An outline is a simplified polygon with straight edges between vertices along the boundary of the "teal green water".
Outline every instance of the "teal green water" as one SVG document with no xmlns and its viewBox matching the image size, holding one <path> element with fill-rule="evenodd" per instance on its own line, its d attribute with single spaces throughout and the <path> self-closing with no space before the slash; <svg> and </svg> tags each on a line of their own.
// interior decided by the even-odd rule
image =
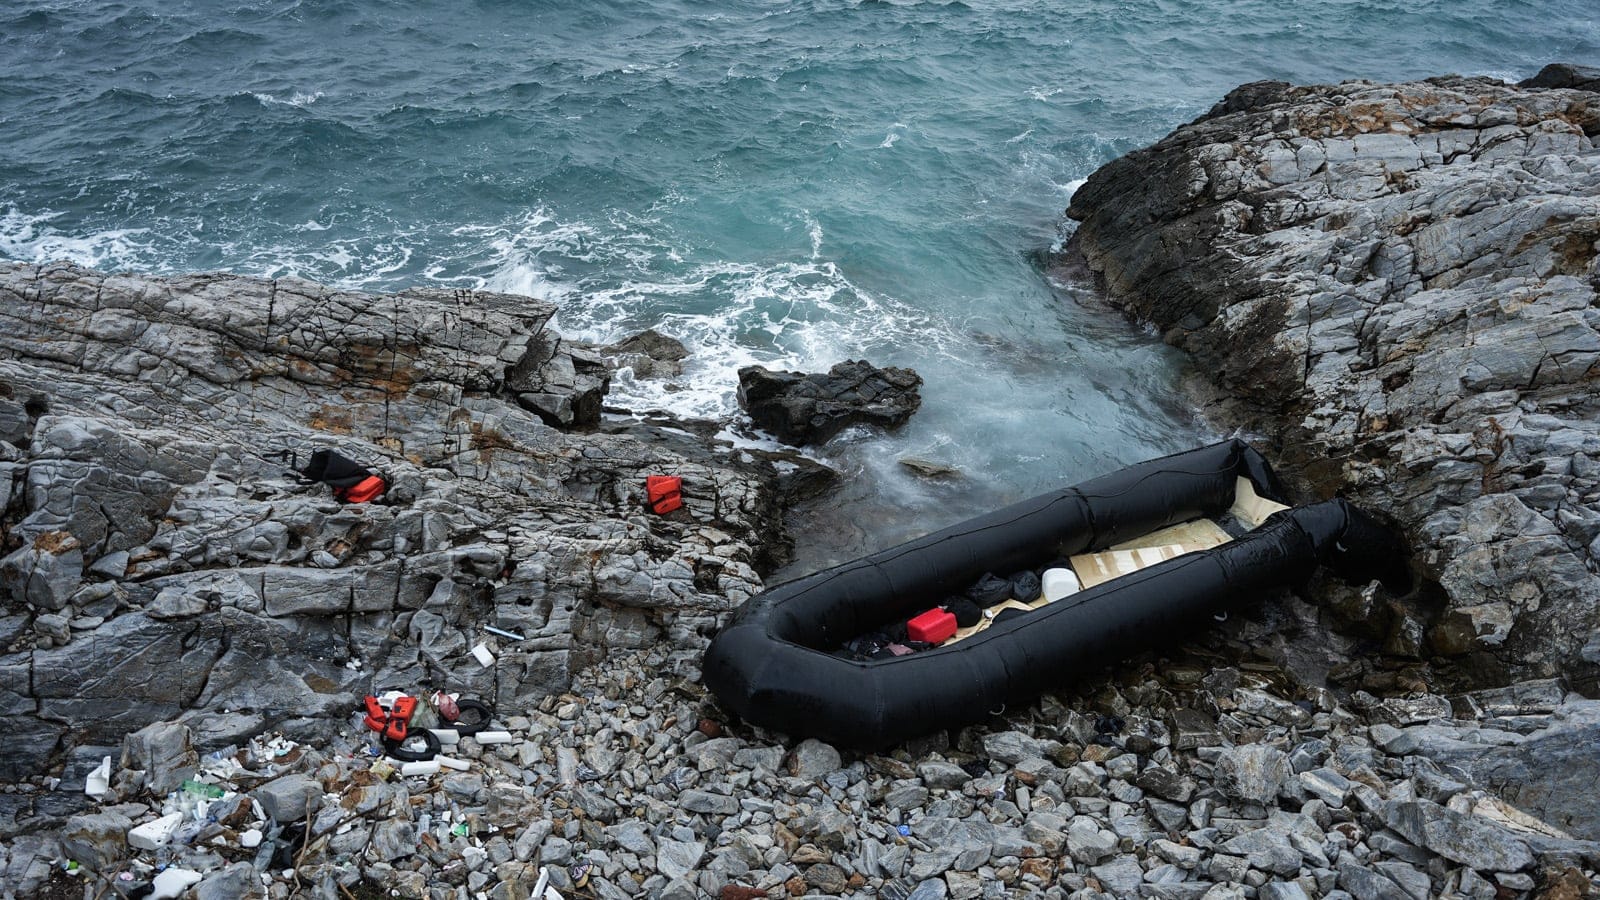
<svg viewBox="0 0 1600 900">
<path fill-rule="evenodd" d="M 1596 62 L 1600 31 L 1593 3 L 1189 0 L 901 3 L 897 2 L 333 2 L 329 0 L 127 3 L 12 0 L 0 8 L 0 255 L 29 260 L 69 258 L 104 268 L 292 275 L 375 289 L 430 283 L 487 287 L 559 300 L 564 331 L 603 340 L 653 325 L 686 341 L 696 354 L 687 377 L 672 389 L 620 381 L 616 402 L 704 416 L 732 417 L 734 369 L 748 362 L 816 368 L 850 356 L 916 367 L 927 379 L 924 410 L 892 438 L 845 438 L 823 455 L 856 473 L 852 495 L 887 511 L 857 537 L 868 542 L 926 528 L 996 502 L 1210 438 L 1175 388 L 1183 362 L 1135 327 L 1047 283 L 1030 260 L 1059 239 L 1059 217 L 1076 182 L 1113 157 L 1159 137 L 1246 80 L 1418 77 L 1449 72 L 1524 78 L 1546 61 Z M 925 485 L 899 473 L 893 460 L 908 453 L 953 463 L 967 474 L 956 486 Z"/>
</svg>

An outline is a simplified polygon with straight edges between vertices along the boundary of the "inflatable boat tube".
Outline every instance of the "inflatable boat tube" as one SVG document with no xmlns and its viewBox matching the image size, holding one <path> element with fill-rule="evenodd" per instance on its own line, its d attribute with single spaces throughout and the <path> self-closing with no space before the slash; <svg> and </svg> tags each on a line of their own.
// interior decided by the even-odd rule
<svg viewBox="0 0 1600 900">
<path fill-rule="evenodd" d="M 1258 496 L 1281 504 L 1284 490 L 1263 456 L 1240 440 L 1231 440 L 1140 464 L 1004 508 L 884 551 L 775 587 L 746 601 L 713 640 L 702 663 L 705 683 L 726 709 L 761 727 L 859 749 L 880 749 L 929 732 L 970 724 L 1140 650 L 1193 636 L 1213 614 L 1304 583 L 1320 564 L 1354 584 L 1379 580 L 1396 594 L 1410 588 L 1405 549 L 1399 535 L 1356 507 L 1337 499 L 1275 513 L 1238 539 L 1173 558 L 1080 591 L 1032 612 L 1011 617 L 957 643 L 892 658 L 860 662 L 830 653 L 852 637 L 908 619 L 967 588 L 984 574 L 1033 569 L 1065 556 L 1099 551 L 1172 525 L 1225 513 L 1234 503 L 1237 479 L 1246 478 Z"/>
</svg>

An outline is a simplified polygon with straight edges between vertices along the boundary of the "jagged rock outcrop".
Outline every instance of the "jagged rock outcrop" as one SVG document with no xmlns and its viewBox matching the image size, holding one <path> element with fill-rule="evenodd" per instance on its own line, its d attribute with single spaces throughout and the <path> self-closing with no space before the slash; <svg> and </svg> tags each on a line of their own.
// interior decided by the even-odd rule
<svg viewBox="0 0 1600 900">
<path fill-rule="evenodd" d="M 684 345 L 676 339 L 662 334 L 653 329 L 649 329 L 622 340 L 600 348 L 600 352 L 616 362 L 619 368 L 628 367 L 635 378 L 644 379 L 675 377 L 682 374 L 684 361 L 689 355 Z"/>
<path fill-rule="evenodd" d="M 1098 277 L 1114 302 L 1163 328 L 1168 341 L 1191 352 L 1220 387 L 1251 404 L 1237 413 L 1277 440 L 1284 471 L 1305 473 L 1314 491 L 1347 493 L 1395 515 L 1410 531 L 1419 568 L 1443 590 L 1443 613 L 1430 623 L 1404 612 L 1395 621 L 1385 649 L 1405 656 L 1439 654 L 1473 661 L 1471 677 L 1564 675 L 1592 694 L 1600 667 L 1600 407 L 1593 380 L 1600 371 L 1600 93 L 1538 86 L 1588 84 L 1573 67 L 1554 67 L 1524 86 L 1458 76 L 1397 85 L 1364 82 L 1311 86 L 1266 82 L 1241 86 L 1203 117 L 1101 169 L 1076 193 L 1067 214 L 1080 223 L 1065 257 Z"/>
<path fill-rule="evenodd" d="M 78 745 L 109 744 L 154 721 L 178 720 L 192 728 L 200 748 L 232 742 L 271 725 L 301 734 L 341 723 L 365 691 L 393 686 L 457 688 L 512 710 L 567 687 L 573 674 L 611 648 L 644 646 L 669 635 L 677 652 L 690 654 L 724 612 L 759 588 L 759 570 L 782 560 L 781 512 L 772 464 L 745 454 L 621 434 L 568 434 L 546 423 L 569 407 L 580 425 L 594 357 L 565 347 L 547 325 L 555 308 L 527 298 L 468 291 L 414 290 L 388 296 L 340 291 L 305 282 L 214 275 L 162 278 L 102 274 L 73 266 L 0 262 L 0 487 L 7 487 L 0 601 L 0 711 L 11 730 L 0 779 L 38 771 L 53 755 Z M 380 502 L 347 506 L 289 472 L 289 457 L 324 445 L 385 473 L 393 486 Z M 644 512 L 643 476 L 658 471 L 684 478 L 685 510 L 662 518 Z M 487 640 L 497 661 L 482 667 L 468 651 Z M 521 642 L 486 634 L 485 624 L 521 635 Z"/>
<path fill-rule="evenodd" d="M 920 406 L 921 377 L 911 369 L 895 367 L 879 368 L 859 359 L 836 363 L 827 373 L 773 372 L 761 366 L 746 366 L 739 371 L 739 403 L 757 426 L 791 445 L 823 444 L 852 424 L 867 424 L 890 429 L 901 427 Z"/>
</svg>

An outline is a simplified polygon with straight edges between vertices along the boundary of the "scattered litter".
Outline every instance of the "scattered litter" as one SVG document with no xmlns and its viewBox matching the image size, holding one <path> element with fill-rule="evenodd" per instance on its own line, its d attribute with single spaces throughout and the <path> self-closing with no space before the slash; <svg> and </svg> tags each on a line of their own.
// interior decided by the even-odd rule
<svg viewBox="0 0 1600 900">
<path fill-rule="evenodd" d="M 175 812 L 161 817 L 151 822 L 136 826 L 128 832 L 127 839 L 129 846 L 137 849 L 154 851 L 169 844 L 184 818 L 182 812 Z"/>
<path fill-rule="evenodd" d="M 526 641 L 525 637 L 519 634 L 492 626 L 484 626 L 484 630 L 492 634 L 512 640 L 517 641 Z"/>
<path fill-rule="evenodd" d="M 495 661 L 495 657 L 489 650 L 485 643 L 479 643 L 472 648 L 470 652 L 479 663 L 485 668 L 491 667 Z"/>
<path fill-rule="evenodd" d="M 466 771 L 471 767 L 468 761 L 442 755 L 435 758 L 434 762 L 443 767 L 458 771 Z"/>
<path fill-rule="evenodd" d="M 86 777 L 84 793 L 95 800 L 102 800 L 110 794 L 111 756 L 104 756 L 100 765 Z"/>
<path fill-rule="evenodd" d="M 262 842 L 263 834 L 261 830 L 256 828 L 250 828 L 240 833 L 239 838 L 240 846 L 247 849 L 256 847 Z"/>
<path fill-rule="evenodd" d="M 512 735 L 506 731 L 482 731 L 473 736 L 480 745 L 488 745 L 509 743 L 512 739 Z"/>
<path fill-rule="evenodd" d="M 215 785 L 199 782 L 192 779 L 186 779 L 181 783 L 180 788 L 184 792 L 193 796 L 209 799 L 222 799 L 226 793 L 223 789 Z"/>
<path fill-rule="evenodd" d="M 425 761 L 404 762 L 400 767 L 400 773 L 405 776 L 426 775 L 437 774 L 442 766 L 437 758 Z"/>
<path fill-rule="evenodd" d="M 446 693 L 442 691 L 437 691 L 430 697 L 430 702 L 444 721 L 453 722 L 459 718 L 460 713 L 457 701 L 458 695 Z"/>
<path fill-rule="evenodd" d="M 461 736 L 456 729 L 428 729 L 442 746 L 448 746 L 458 744 Z"/>
<path fill-rule="evenodd" d="M 195 870 L 173 867 L 169 867 L 156 876 L 152 883 L 152 892 L 147 896 L 152 900 L 174 900 L 179 897 L 191 886 L 202 880 L 202 875 Z"/>
</svg>

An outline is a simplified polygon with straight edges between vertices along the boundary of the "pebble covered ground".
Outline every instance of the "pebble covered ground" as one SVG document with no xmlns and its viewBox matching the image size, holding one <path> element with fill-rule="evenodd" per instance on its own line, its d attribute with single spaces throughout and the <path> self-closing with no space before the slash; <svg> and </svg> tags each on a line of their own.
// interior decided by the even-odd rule
<svg viewBox="0 0 1600 900">
<path fill-rule="evenodd" d="M 340 739 L 313 746 L 264 735 L 236 753 L 195 754 L 182 726 L 157 724 L 129 737 L 99 808 L 72 818 L 59 835 L 18 836 L 0 856 L 0 879 L 16 897 L 51 889 L 102 897 L 108 887 L 126 894 L 178 871 L 201 900 L 248 896 L 527 898 L 542 870 L 566 897 L 739 898 L 813 895 L 896 898 L 1056 897 L 1273 898 L 1580 897 L 1595 887 L 1597 850 L 1473 787 L 1460 771 L 1431 759 L 1455 744 L 1504 744 L 1595 713 L 1595 703 L 1565 696 L 1554 682 L 1452 698 L 1426 694 L 1383 701 L 1358 691 L 1349 702 L 1295 688 L 1269 667 L 1149 663 L 978 727 L 928 737 L 884 755 L 848 753 L 814 740 L 791 742 L 725 720 L 699 684 L 697 654 L 656 649 L 624 654 L 582 676 L 571 693 L 496 719 L 511 739 L 487 746 L 468 736 L 443 751 L 465 769 L 411 777 L 386 773 L 374 739 L 354 715 Z M 181 815 L 172 844 L 151 851 L 127 846 L 125 834 L 165 813 Z M 188 779 L 227 791 L 200 809 Z M 83 790 L 69 778 L 23 785 L 18 790 Z"/>
</svg>

